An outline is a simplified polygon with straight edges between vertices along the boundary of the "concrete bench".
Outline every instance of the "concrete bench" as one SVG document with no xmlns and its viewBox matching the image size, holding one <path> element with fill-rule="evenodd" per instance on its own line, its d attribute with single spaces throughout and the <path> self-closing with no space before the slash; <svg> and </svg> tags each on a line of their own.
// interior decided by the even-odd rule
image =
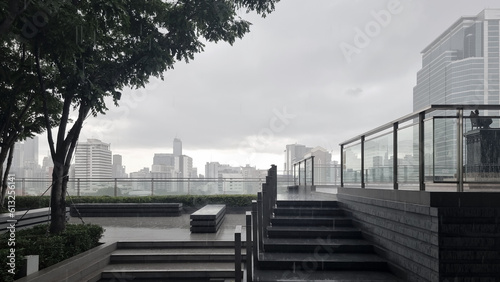
<svg viewBox="0 0 500 282">
<path fill-rule="evenodd" d="M 71 216 L 76 217 L 80 214 L 83 217 L 162 217 L 181 216 L 183 207 L 182 203 L 79 203 L 71 206 L 71 210 L 70 212 Z"/>
<path fill-rule="evenodd" d="M 4 213 L 0 214 L 0 233 L 6 232 L 8 227 L 13 223 L 12 220 L 18 220 L 15 223 L 17 229 L 29 227 L 41 224 L 50 223 L 51 216 L 49 208 L 41 208 L 37 209 L 32 209 L 27 212 L 25 211 L 15 211 L 13 219 L 10 215 L 10 213 Z M 66 218 L 69 219 L 69 213 L 70 209 L 66 207 Z"/>
<path fill-rule="evenodd" d="M 226 205 L 207 205 L 190 215 L 190 228 L 191 232 L 196 233 L 216 233 L 223 222 L 226 210 Z"/>
</svg>

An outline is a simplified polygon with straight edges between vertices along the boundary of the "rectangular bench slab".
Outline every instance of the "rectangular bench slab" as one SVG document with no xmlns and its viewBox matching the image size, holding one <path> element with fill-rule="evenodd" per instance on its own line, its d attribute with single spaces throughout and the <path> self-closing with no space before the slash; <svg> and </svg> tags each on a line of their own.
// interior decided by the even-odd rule
<svg viewBox="0 0 500 282">
<path fill-rule="evenodd" d="M 16 228 L 20 228 L 29 227 L 40 224 L 50 223 L 51 216 L 49 208 L 39 208 L 37 209 L 32 209 L 27 212 L 25 211 L 16 211 L 13 218 L 10 217 L 10 213 L 4 213 L 0 214 L 0 233 L 7 231 L 7 227 L 11 226 L 13 220 L 18 220 L 15 222 Z M 69 219 L 69 215 L 70 209 L 66 207 L 66 218 Z"/>
<path fill-rule="evenodd" d="M 183 207 L 182 203 L 79 203 L 71 206 L 71 210 L 70 212 L 71 216 L 76 217 L 80 214 L 83 217 L 166 217 L 181 216 Z"/>
<path fill-rule="evenodd" d="M 190 215 L 191 222 L 190 223 L 190 228 L 191 232 L 196 233 L 216 233 L 223 222 L 226 210 L 226 205 L 207 205 Z"/>
</svg>

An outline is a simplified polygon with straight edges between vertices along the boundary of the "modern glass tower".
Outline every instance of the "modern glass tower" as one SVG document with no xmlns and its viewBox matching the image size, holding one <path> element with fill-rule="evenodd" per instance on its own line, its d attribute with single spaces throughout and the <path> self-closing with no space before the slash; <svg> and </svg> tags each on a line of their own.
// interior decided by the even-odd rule
<svg viewBox="0 0 500 282">
<path fill-rule="evenodd" d="M 417 83 L 413 91 L 413 110 L 417 111 L 431 105 L 444 104 L 466 104 L 479 105 L 500 103 L 500 9 L 485 9 L 476 16 L 467 16 L 459 19 L 422 51 L 422 69 L 417 72 Z M 434 145 L 433 158 L 435 170 L 435 176 L 446 178 L 454 175 L 456 166 L 456 122 L 453 118 L 443 119 L 435 118 L 434 123 Z M 435 115 L 455 115 L 456 113 L 443 113 L 435 113 Z M 482 112 L 481 115 L 498 114 L 490 112 Z M 498 122 L 491 125 L 498 128 Z M 466 125 L 470 127 L 466 120 Z"/>
<path fill-rule="evenodd" d="M 413 103 L 414 112 L 432 104 L 498 104 L 500 100 L 499 84 L 500 80 L 500 46 L 499 42 L 500 36 L 499 24 L 500 20 L 500 9 L 486 9 L 474 17 L 462 17 L 457 21 L 422 51 L 422 68 L 417 74 L 417 84 L 414 88 Z"/>
</svg>

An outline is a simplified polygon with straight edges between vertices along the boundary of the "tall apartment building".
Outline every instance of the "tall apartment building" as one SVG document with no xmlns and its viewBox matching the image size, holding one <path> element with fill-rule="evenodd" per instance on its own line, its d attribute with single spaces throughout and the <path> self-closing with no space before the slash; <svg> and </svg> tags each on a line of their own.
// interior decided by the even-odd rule
<svg viewBox="0 0 500 282">
<path fill-rule="evenodd" d="M 173 155 L 176 156 L 181 156 L 182 154 L 182 141 L 180 139 L 176 138 L 174 138 L 173 145 Z"/>
<path fill-rule="evenodd" d="M 112 178 L 112 154 L 110 150 L 110 143 L 104 143 L 97 139 L 87 139 L 87 142 L 79 142 L 76 149 L 75 156 L 75 162 L 74 166 L 75 176 L 76 179 L 93 179 Z M 93 189 L 92 190 L 100 188 L 99 182 L 94 182 L 80 181 L 80 187 L 81 191 Z"/>
<path fill-rule="evenodd" d="M 476 16 L 466 16 L 460 18 L 422 51 L 422 69 L 417 72 L 417 83 L 413 90 L 413 109 L 417 111 L 433 104 L 500 104 L 500 9 L 485 9 Z M 444 177 L 448 177 L 454 174 L 456 165 L 456 124 L 454 119 L 436 119 L 434 127 L 434 153 L 426 156 L 425 162 L 434 161 L 436 172 Z M 498 114 L 484 112 L 480 114 Z M 498 122 L 494 121 L 494 126 L 498 126 Z M 446 113 L 450 116 L 455 113 Z M 470 129 L 470 124 L 466 124 Z"/>
</svg>

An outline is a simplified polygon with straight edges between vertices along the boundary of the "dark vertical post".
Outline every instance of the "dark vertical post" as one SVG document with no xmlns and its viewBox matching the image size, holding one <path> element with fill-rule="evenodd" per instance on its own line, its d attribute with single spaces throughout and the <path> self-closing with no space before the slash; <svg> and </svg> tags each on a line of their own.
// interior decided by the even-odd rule
<svg viewBox="0 0 500 282">
<path fill-rule="evenodd" d="M 425 191 L 425 164 L 424 159 L 425 155 L 424 153 L 425 147 L 424 140 L 425 142 L 424 129 L 424 124 L 425 112 L 420 112 L 419 115 L 419 122 L 418 126 L 419 136 L 418 144 L 419 152 L 419 190 L 421 191 Z"/>
<path fill-rule="evenodd" d="M 365 159 L 365 145 L 365 135 L 361 136 L 361 170 L 360 174 L 361 180 L 361 188 L 365 188 L 365 176 L 364 172 L 365 168 L 364 169 Z"/>
<path fill-rule="evenodd" d="M 301 184 L 301 162 L 299 162 L 298 165 L 298 183 L 299 181 L 298 186 L 302 185 Z"/>
<path fill-rule="evenodd" d="M 257 268 L 258 257 L 259 251 L 258 247 L 259 247 L 260 238 L 258 234 L 258 221 L 257 206 L 257 202 L 256 200 L 252 200 L 252 236 L 253 246 L 252 244 L 253 250 L 253 266 Z"/>
<path fill-rule="evenodd" d="M 304 159 L 304 186 L 307 186 L 307 159 Z"/>
<path fill-rule="evenodd" d="M 343 167 L 344 169 L 344 161 L 345 163 L 344 156 L 344 144 L 340 145 L 340 187 L 344 187 L 344 172 Z"/>
<path fill-rule="evenodd" d="M 296 180 L 296 164 L 293 164 L 293 175 L 294 185 L 297 185 Z"/>
<path fill-rule="evenodd" d="M 263 221 L 263 207 L 262 192 L 259 192 L 257 195 L 257 217 L 258 225 L 259 251 L 264 251 L 263 246 L 263 241 L 262 243 L 264 236 L 263 228 L 264 230 Z"/>
<path fill-rule="evenodd" d="M 246 213 L 246 272 L 247 270 L 246 277 L 246 281 L 248 282 L 252 282 L 253 275 L 252 258 L 252 227 L 252 212 L 248 211 Z"/>
<path fill-rule="evenodd" d="M 151 196 L 154 196 L 154 178 L 151 178 Z"/>
<path fill-rule="evenodd" d="M 396 121 L 393 126 L 393 188 L 394 190 L 398 190 L 398 140 L 398 129 L 399 125 Z"/>
<path fill-rule="evenodd" d="M 311 162 L 311 175 L 312 173 L 311 178 L 312 176 L 311 182 L 311 186 L 314 186 L 314 156 L 311 156 L 312 161 Z"/>
<path fill-rule="evenodd" d="M 235 244 L 235 282 L 241 282 L 242 280 L 241 264 L 242 260 L 241 253 L 241 234 L 242 226 L 238 224 L 235 228 L 234 238 Z"/>
<path fill-rule="evenodd" d="M 463 180 L 463 108 L 461 108 L 457 110 L 457 120 L 458 118 L 457 125 L 457 181 L 458 179 L 457 186 L 457 192 L 462 192 L 464 191 Z"/>
</svg>

